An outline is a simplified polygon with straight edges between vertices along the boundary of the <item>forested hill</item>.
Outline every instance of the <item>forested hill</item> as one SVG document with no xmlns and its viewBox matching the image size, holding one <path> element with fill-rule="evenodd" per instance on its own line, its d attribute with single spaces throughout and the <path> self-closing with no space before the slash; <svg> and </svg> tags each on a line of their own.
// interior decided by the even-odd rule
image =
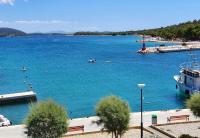
<svg viewBox="0 0 200 138">
<path fill-rule="evenodd" d="M 172 39 L 178 39 L 178 38 L 186 41 L 189 40 L 200 40 L 200 20 L 193 20 L 195 21 L 184 22 L 186 23 L 181 23 L 176 25 L 172 25 L 170 26 L 153 29 L 141 30 L 136 31 L 132 31 L 114 32 L 77 32 L 73 35 L 114 35 L 112 36 L 119 35 L 134 35 L 141 34 L 150 35 L 154 37 L 155 36 L 163 37 L 163 38 L 171 40 Z"/>
<path fill-rule="evenodd" d="M 142 34 L 154 36 L 159 36 L 168 39 L 175 39 L 179 38 L 187 41 L 188 40 L 200 40 L 200 20 L 193 20 L 195 21 L 184 22 L 186 23 L 181 23 L 177 25 L 173 25 L 165 27 L 163 27 L 155 29 L 151 29 L 147 30 L 137 31 L 137 33 Z"/>
<path fill-rule="evenodd" d="M 22 31 L 10 28 L 0 28 L 0 37 L 11 36 L 19 36 L 26 35 L 26 33 Z"/>
</svg>

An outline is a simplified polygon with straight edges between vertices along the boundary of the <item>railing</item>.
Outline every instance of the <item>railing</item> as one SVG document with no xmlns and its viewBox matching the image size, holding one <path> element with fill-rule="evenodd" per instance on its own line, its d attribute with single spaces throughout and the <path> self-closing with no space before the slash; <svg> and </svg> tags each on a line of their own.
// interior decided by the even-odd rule
<svg viewBox="0 0 200 138">
<path fill-rule="evenodd" d="M 181 69 L 186 70 L 184 69 L 188 70 L 192 70 L 192 71 L 200 73 L 200 63 L 196 62 L 184 62 L 186 63 L 182 63 L 180 66 Z"/>
</svg>

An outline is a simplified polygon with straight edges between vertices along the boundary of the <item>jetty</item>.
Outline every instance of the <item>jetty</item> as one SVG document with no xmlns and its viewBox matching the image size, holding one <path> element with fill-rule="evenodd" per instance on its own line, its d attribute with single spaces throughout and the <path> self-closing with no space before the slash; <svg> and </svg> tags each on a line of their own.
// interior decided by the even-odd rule
<svg viewBox="0 0 200 138">
<path fill-rule="evenodd" d="M 32 91 L 28 91 L 26 92 L 12 93 L 0 95 L 0 105 L 10 104 L 14 103 L 23 102 L 32 102 L 37 101 L 36 93 Z"/>
<path fill-rule="evenodd" d="M 140 53 L 144 54 L 153 53 L 162 53 L 177 52 L 187 51 L 196 50 L 200 50 L 200 43 L 196 43 L 198 44 L 193 44 L 182 46 L 184 45 L 178 45 L 168 46 L 164 46 L 150 47 L 146 47 L 146 48 L 145 50 L 141 49 L 137 52 Z"/>
</svg>

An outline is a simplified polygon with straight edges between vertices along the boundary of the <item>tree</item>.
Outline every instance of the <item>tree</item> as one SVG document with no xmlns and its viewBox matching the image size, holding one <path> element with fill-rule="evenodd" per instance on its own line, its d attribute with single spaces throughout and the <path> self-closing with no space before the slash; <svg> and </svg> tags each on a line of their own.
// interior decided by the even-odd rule
<svg viewBox="0 0 200 138">
<path fill-rule="evenodd" d="M 67 131 L 68 124 L 67 121 L 67 114 L 64 108 L 53 101 L 51 100 L 46 101 L 40 102 L 31 106 L 30 111 L 25 121 L 25 122 L 27 126 L 27 132 L 28 136 L 30 136 L 34 138 L 55 138 L 59 137 Z"/>
<path fill-rule="evenodd" d="M 182 45 L 183 46 L 187 46 L 187 43 L 183 42 Z"/>
<path fill-rule="evenodd" d="M 187 100 L 186 104 L 188 108 L 190 108 L 194 115 L 200 117 L 200 94 L 193 94 L 189 100 Z"/>
<path fill-rule="evenodd" d="M 174 39 L 178 38 L 184 40 L 199 40 L 200 36 L 199 34 L 200 30 L 200 20 L 196 20 L 192 21 L 191 23 L 191 21 L 183 23 L 181 23 L 177 25 L 173 25 L 165 27 L 155 29 L 143 30 L 140 31 L 139 34 L 142 34 L 154 36 L 159 36 L 166 39 Z"/>
<path fill-rule="evenodd" d="M 98 125 L 103 125 L 103 128 L 107 130 L 109 132 L 107 133 L 112 133 L 112 138 L 114 133 L 115 138 L 121 137 L 128 129 L 129 128 L 130 114 L 130 109 L 128 103 L 124 101 L 117 97 L 113 96 L 109 96 L 100 100 L 96 107 L 96 113 L 99 118 L 99 119 L 97 122 Z"/>
</svg>

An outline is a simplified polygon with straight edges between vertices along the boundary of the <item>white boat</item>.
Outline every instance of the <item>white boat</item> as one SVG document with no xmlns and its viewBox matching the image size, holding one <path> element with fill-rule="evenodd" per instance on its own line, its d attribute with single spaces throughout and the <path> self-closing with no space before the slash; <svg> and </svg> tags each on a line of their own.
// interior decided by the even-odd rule
<svg viewBox="0 0 200 138">
<path fill-rule="evenodd" d="M 10 121 L 5 117 L 2 115 L 0 115 L 0 127 L 7 126 L 11 125 L 12 124 L 11 121 Z"/>
<path fill-rule="evenodd" d="M 96 59 L 92 58 L 88 60 L 88 63 L 96 63 Z"/>
<path fill-rule="evenodd" d="M 179 75 L 175 75 L 174 78 L 177 84 L 176 87 L 181 93 L 187 96 L 189 96 L 195 93 L 200 93 L 200 63 L 196 61 L 198 60 L 197 59 L 195 55 L 191 54 L 191 57 L 192 61 L 185 63 L 184 63 L 179 67 L 181 68 L 180 73 Z"/>
<path fill-rule="evenodd" d="M 26 69 L 24 66 L 19 70 L 23 72 L 27 71 L 27 67 Z"/>
</svg>

